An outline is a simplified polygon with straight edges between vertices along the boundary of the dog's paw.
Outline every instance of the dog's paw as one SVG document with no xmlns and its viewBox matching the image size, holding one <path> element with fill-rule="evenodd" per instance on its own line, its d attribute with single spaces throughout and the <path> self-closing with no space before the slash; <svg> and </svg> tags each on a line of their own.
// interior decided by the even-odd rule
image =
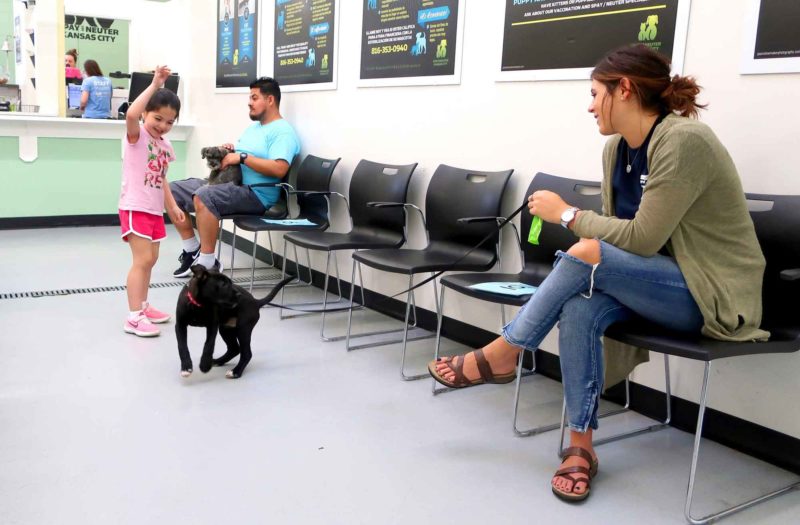
<svg viewBox="0 0 800 525">
<path fill-rule="evenodd" d="M 192 374 L 193 370 L 191 369 L 182 369 L 180 373 L 181 377 L 186 378 L 187 378 Z"/>
<path fill-rule="evenodd" d="M 234 370 L 229 370 L 226 374 L 226 378 L 229 379 L 237 379 L 241 377 L 241 374 L 239 373 L 234 372 Z"/>
</svg>

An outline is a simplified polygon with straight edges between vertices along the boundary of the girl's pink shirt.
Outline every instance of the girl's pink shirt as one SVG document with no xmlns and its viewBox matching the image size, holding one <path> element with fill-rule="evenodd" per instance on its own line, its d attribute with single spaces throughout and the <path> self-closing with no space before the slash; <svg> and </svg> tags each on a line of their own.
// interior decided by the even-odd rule
<svg viewBox="0 0 800 525">
<path fill-rule="evenodd" d="M 145 212 L 158 215 L 162 215 L 164 208 L 164 184 L 167 184 L 167 175 L 168 163 L 175 160 L 174 151 L 169 140 L 163 137 L 159 139 L 152 137 L 141 125 L 138 141 L 132 144 L 127 140 L 127 136 L 123 138 L 124 144 L 121 195 L 119 201 L 119 209 Z"/>
</svg>

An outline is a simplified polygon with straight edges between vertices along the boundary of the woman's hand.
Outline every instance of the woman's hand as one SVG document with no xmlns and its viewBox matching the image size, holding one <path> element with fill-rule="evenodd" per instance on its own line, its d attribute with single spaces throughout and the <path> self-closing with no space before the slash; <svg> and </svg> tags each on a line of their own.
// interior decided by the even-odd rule
<svg viewBox="0 0 800 525">
<path fill-rule="evenodd" d="M 562 213 L 570 207 L 559 195 L 553 192 L 545 190 L 541 190 L 535 192 L 528 197 L 528 206 L 530 214 L 541 217 L 544 221 L 552 223 L 560 224 Z"/>
<path fill-rule="evenodd" d="M 158 87 L 162 87 L 171 73 L 171 70 L 166 66 L 156 66 L 154 73 L 153 79 L 152 83 Z"/>
<path fill-rule="evenodd" d="M 172 216 L 176 218 L 179 222 L 183 223 L 185 220 L 185 214 L 183 210 L 175 204 L 172 208 Z"/>
<path fill-rule="evenodd" d="M 233 152 L 235 149 L 234 145 L 231 143 L 225 143 L 220 146 L 225 149 L 226 149 L 231 152 Z"/>
<path fill-rule="evenodd" d="M 240 164 L 240 154 L 232 152 L 227 154 L 221 161 L 221 169 L 225 168 L 232 165 Z"/>
</svg>

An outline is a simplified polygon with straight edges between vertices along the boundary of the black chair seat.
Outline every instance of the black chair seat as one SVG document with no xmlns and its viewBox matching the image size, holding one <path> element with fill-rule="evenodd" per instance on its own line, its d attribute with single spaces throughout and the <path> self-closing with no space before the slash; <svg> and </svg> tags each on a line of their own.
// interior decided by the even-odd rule
<svg viewBox="0 0 800 525">
<path fill-rule="evenodd" d="M 315 231 L 293 233 L 285 235 L 284 239 L 304 248 L 321 251 L 332 251 L 350 249 L 397 248 L 403 244 L 404 238 L 401 232 L 369 227 L 361 227 L 347 233 L 339 233 Z"/>
<path fill-rule="evenodd" d="M 303 216 L 302 214 L 295 219 L 307 219 L 315 224 L 310 225 L 284 224 L 270 223 L 261 220 L 265 218 L 270 219 L 283 219 L 286 217 L 272 217 L 238 216 L 234 218 L 234 222 L 238 228 L 248 231 L 275 231 L 322 230 L 326 229 L 329 225 L 328 221 L 323 217 L 315 216 Z"/>
<path fill-rule="evenodd" d="M 605 335 L 615 340 L 665 354 L 707 362 L 718 359 L 746 355 L 776 353 L 791 353 L 800 349 L 800 327 L 781 327 L 771 328 L 771 339 L 765 342 L 728 342 L 708 338 L 701 335 L 680 333 L 640 320 L 614 324 L 606 331 Z"/>
<path fill-rule="evenodd" d="M 496 260 L 496 255 L 493 251 L 475 250 L 467 255 L 459 264 L 452 265 L 465 254 L 464 245 L 455 245 L 448 243 L 432 242 L 429 246 L 422 250 L 403 249 L 371 250 L 367 252 L 355 252 L 352 257 L 357 261 L 368 266 L 388 272 L 410 274 L 445 270 L 462 271 L 485 271 L 491 269 Z"/>
<path fill-rule="evenodd" d="M 516 306 L 523 306 L 532 295 L 514 296 L 489 292 L 470 288 L 474 285 L 487 282 L 519 282 L 535 286 L 539 286 L 553 266 L 546 264 L 541 264 L 541 272 L 531 272 L 533 265 L 529 265 L 525 272 L 513 274 L 505 273 L 471 273 L 447 275 L 441 278 L 440 282 L 442 286 L 452 289 L 466 296 L 495 303 Z"/>
</svg>

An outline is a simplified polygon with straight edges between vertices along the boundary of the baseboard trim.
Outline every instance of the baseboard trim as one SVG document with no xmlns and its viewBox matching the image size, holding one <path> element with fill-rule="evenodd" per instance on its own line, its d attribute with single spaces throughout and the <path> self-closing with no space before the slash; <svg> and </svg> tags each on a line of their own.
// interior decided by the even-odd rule
<svg viewBox="0 0 800 525">
<path fill-rule="evenodd" d="M 0 218 L 0 230 L 23 229 L 35 229 L 65 227 L 108 226 L 112 226 L 119 225 L 119 218 L 118 214 L 103 214 L 99 215 L 76 215 L 54 216 L 30 217 Z"/>
<path fill-rule="evenodd" d="M 794 473 L 800 474 L 800 439 L 707 407 L 704 422 L 703 436 L 706 438 Z M 649 387 L 630 382 L 631 409 L 648 417 L 663 419 L 665 415 L 666 393 Z M 496 337 L 494 333 L 481 329 L 458 320 L 445 317 L 442 324 L 442 333 L 444 337 L 475 348 L 485 345 Z M 673 395 L 671 404 L 672 412 L 671 426 L 690 433 L 695 431 L 699 405 Z M 367 306 L 396 319 L 404 320 L 406 303 L 366 289 L 365 298 Z M 537 373 L 556 380 L 561 381 L 559 356 L 543 351 L 535 352 Z M 418 324 L 423 328 L 435 331 L 437 322 L 436 313 L 418 307 Z M 610 389 L 604 397 L 617 402 L 624 401 L 624 383 Z M 252 254 L 253 243 L 237 235 L 236 247 Z M 312 283 L 321 290 L 324 284 L 324 273 L 312 269 Z M 262 261 L 270 260 L 270 252 L 259 244 L 255 256 Z M 230 232 L 224 231 L 222 241 L 230 244 L 233 237 Z M 342 291 L 349 297 L 350 283 L 342 280 Z M 276 254 L 275 259 L 278 268 L 282 263 L 282 257 Z M 308 268 L 300 265 L 303 275 L 307 275 Z M 332 277 L 329 285 L 332 289 L 337 284 Z M 354 297 L 360 297 L 360 288 L 356 287 Z M 531 368 L 531 361 L 527 358 L 526 367 Z"/>
</svg>

